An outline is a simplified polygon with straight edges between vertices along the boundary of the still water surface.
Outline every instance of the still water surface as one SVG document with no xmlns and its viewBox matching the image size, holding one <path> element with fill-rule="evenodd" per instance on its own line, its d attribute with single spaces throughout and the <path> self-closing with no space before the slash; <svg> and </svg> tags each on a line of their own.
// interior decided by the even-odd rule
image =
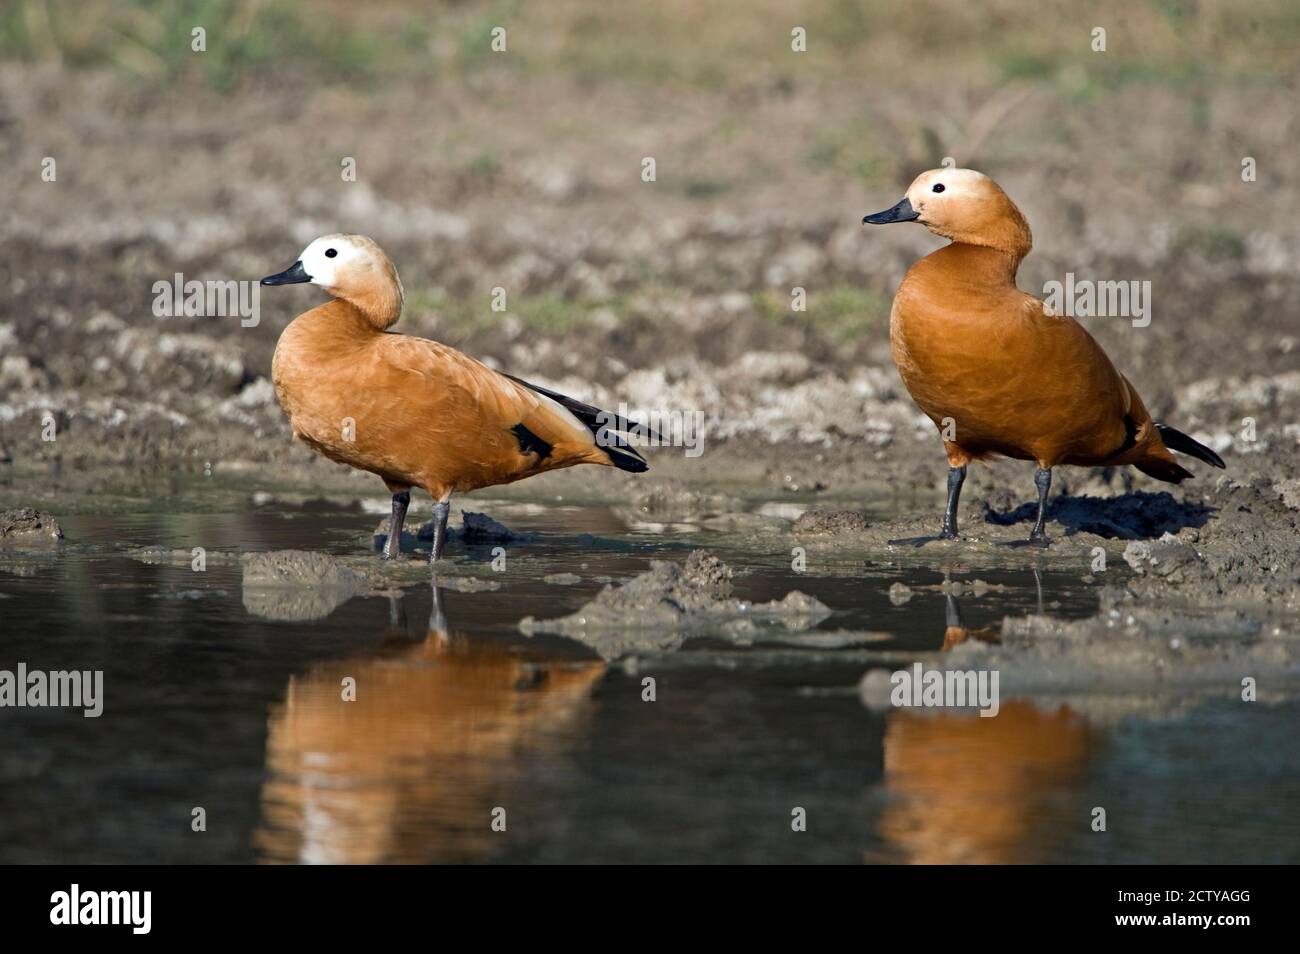
<svg viewBox="0 0 1300 954">
<path fill-rule="evenodd" d="M 211 562 L 206 572 L 141 562 L 124 554 L 136 545 L 237 550 L 302 548 L 354 553 L 376 516 L 265 507 L 238 511 L 67 516 L 63 551 L 0 571 L 0 668 L 103 669 L 106 701 L 99 720 L 66 710 L 8 709 L 0 713 L 0 862 L 1228 862 L 1300 860 L 1300 758 L 1295 741 L 1296 702 L 1246 708 L 1224 697 L 1100 718 L 1055 699 L 1004 700 L 998 719 L 872 711 L 860 703 L 855 683 L 881 652 L 938 650 L 953 608 L 940 592 L 924 589 L 898 607 L 886 595 L 895 580 L 922 587 L 943 577 L 925 568 L 859 566 L 832 576 L 801 575 L 763 555 L 729 552 L 708 534 L 677 526 L 670 537 L 630 526 L 606 508 L 529 508 L 498 516 L 516 529 L 542 533 L 494 592 L 458 592 L 419 584 L 391 597 L 357 597 L 317 620 L 279 621 L 242 595 L 239 565 Z M 571 639 L 520 635 L 518 620 L 570 614 L 600 589 L 597 574 L 621 580 L 703 542 L 737 569 L 737 596 L 766 601 L 800 588 L 836 610 L 820 630 L 872 629 L 888 636 L 866 648 L 689 638 L 678 650 L 610 663 Z M 1074 574 L 1010 570 L 977 574 L 1007 589 L 961 600 L 962 624 L 974 631 L 1041 606 L 1059 616 L 1090 615 L 1097 595 Z M 1090 830 L 1093 806 L 1107 808 L 1109 832 Z M 342 703 L 340 686 L 350 676 L 358 687 L 356 702 Z M 641 701 L 644 676 L 657 680 L 657 702 Z M 583 582 L 557 586 L 542 577 L 567 571 Z M 807 812 L 807 831 L 790 830 L 795 807 Z M 206 812 L 206 832 L 190 830 L 195 806 Z M 493 810 L 504 809 L 506 832 L 492 830 Z M 579 534 L 592 533 L 607 544 L 593 549 Z"/>
</svg>

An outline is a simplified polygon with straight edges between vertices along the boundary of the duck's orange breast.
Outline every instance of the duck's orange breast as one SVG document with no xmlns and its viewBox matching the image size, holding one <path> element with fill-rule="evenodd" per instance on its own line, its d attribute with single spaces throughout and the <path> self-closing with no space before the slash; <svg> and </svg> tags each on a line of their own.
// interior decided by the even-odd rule
<svg viewBox="0 0 1300 954">
<path fill-rule="evenodd" d="M 901 377 L 916 403 L 965 454 L 975 458 L 992 453 L 1038 461 L 1045 467 L 1069 459 L 1112 457 L 1127 441 L 1125 417 L 1132 404 L 1126 383 L 1090 335 L 1071 318 L 1046 315 L 1042 303 L 1014 286 L 1014 262 L 993 249 L 951 245 L 920 261 L 909 271 L 897 293 L 891 315 L 891 349 Z"/>
</svg>

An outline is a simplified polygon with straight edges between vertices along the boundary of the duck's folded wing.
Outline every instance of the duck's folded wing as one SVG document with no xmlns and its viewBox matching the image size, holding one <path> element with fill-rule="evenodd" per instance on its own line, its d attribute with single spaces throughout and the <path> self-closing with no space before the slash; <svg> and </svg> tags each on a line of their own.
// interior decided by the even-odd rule
<svg viewBox="0 0 1300 954">
<path fill-rule="evenodd" d="M 385 343 L 386 360 L 393 369 L 422 377 L 429 387 L 440 389 L 442 400 L 467 426 L 512 432 L 522 452 L 544 458 L 554 454 L 562 458 L 623 466 L 619 459 L 629 456 L 615 446 L 598 445 L 599 428 L 582 419 L 545 389 L 538 389 L 493 369 L 471 357 L 436 341 L 389 334 Z M 643 462 L 640 466 L 623 468 L 645 470 Z"/>
<path fill-rule="evenodd" d="M 603 410 L 560 393 L 507 374 L 505 376 L 576 418 L 589 430 L 598 445 L 605 450 L 614 466 L 633 472 L 642 472 L 648 469 L 644 458 L 636 447 L 626 440 L 626 435 L 637 435 L 662 443 L 663 439 L 658 432 L 647 426 L 631 420 L 620 414 Z"/>
</svg>

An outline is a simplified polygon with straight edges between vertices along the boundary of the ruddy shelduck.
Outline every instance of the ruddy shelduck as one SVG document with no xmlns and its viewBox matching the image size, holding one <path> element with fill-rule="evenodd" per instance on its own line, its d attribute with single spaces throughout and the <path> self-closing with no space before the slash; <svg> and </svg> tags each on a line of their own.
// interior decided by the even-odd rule
<svg viewBox="0 0 1300 954">
<path fill-rule="evenodd" d="M 863 219 L 868 225 L 915 221 L 951 242 L 910 267 L 893 301 L 890 326 L 891 351 L 903 381 L 918 406 L 940 429 L 949 464 L 947 502 L 939 538 L 958 537 L 957 504 L 969 462 L 997 455 L 1037 462 L 1038 513 L 1029 542 L 1045 545 L 1044 521 L 1052 468 L 1059 464 L 1090 466 L 1130 465 L 1159 480 L 1175 483 L 1193 475 L 1173 459 L 1174 450 L 1221 468 L 1225 465 L 1216 453 L 1172 427 L 1154 422 L 1130 382 L 1118 372 L 1092 336 L 1071 317 L 1052 314 L 1043 301 L 1016 288 L 1017 267 L 1031 249 L 1031 231 L 1023 214 L 994 181 L 971 169 L 943 168 L 918 175 L 899 204 Z"/>
<path fill-rule="evenodd" d="M 442 557 L 451 494 L 519 480 L 546 471 L 587 463 L 641 473 L 648 468 L 641 454 L 620 435 L 652 432 L 621 417 L 503 373 L 439 342 L 388 331 L 401 315 L 404 291 L 394 265 L 372 238 L 334 233 L 312 241 L 288 270 L 261 279 L 261 285 L 316 284 L 333 298 L 295 318 L 280 336 L 271 366 L 274 388 L 296 436 L 322 456 L 380 476 L 392 495 L 392 515 L 382 557 L 389 560 L 399 554 L 402 527 L 413 486 L 425 489 L 434 500 L 432 562 Z"/>
</svg>

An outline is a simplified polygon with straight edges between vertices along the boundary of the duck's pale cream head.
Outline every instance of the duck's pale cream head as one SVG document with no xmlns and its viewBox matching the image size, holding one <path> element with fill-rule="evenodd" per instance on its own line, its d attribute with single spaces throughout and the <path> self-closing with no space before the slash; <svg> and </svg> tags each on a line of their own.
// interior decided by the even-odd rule
<svg viewBox="0 0 1300 954">
<path fill-rule="evenodd" d="M 371 238 L 362 235 L 332 234 L 315 239 L 304 249 L 299 258 L 288 270 L 261 279 L 261 284 L 269 286 L 302 283 L 310 283 L 320 286 L 333 296 L 353 304 L 370 322 L 381 329 L 386 328 L 398 320 L 403 302 L 403 290 L 396 269 L 386 254 Z"/>
<path fill-rule="evenodd" d="M 915 221 L 925 226 L 932 232 L 955 242 L 997 248 L 1021 257 L 1028 252 L 1032 240 L 1028 224 L 1017 207 L 993 180 L 975 170 L 956 168 L 941 168 L 924 172 L 913 181 L 902 200 L 890 209 L 864 217 L 863 224 L 886 224 Z"/>
</svg>

